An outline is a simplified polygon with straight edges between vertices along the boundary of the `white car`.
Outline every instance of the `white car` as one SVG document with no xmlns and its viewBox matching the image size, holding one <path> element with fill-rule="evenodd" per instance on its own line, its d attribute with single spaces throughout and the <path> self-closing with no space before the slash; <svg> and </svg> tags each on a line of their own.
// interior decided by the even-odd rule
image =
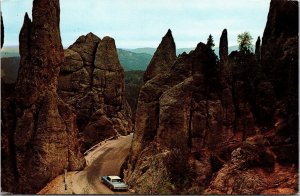
<svg viewBox="0 0 300 196">
<path fill-rule="evenodd" d="M 119 176 L 102 176 L 103 183 L 111 189 L 114 190 L 128 190 L 128 185 L 125 184 Z"/>
</svg>

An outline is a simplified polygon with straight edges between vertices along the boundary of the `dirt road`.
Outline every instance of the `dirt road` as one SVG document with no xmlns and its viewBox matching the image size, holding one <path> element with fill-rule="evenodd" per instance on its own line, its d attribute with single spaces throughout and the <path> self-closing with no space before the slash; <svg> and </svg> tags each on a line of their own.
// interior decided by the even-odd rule
<svg viewBox="0 0 300 196">
<path fill-rule="evenodd" d="M 94 149 L 88 153 L 85 157 L 87 164 L 86 168 L 82 171 L 74 172 L 68 172 L 65 184 L 63 176 L 59 176 L 49 183 L 45 188 L 41 190 L 38 194 L 118 194 L 117 192 L 113 192 L 103 184 L 101 182 L 101 176 L 106 175 L 119 175 L 121 167 L 129 153 L 130 148 L 132 139 L 132 135 L 127 136 L 122 136 L 115 140 L 111 140 L 107 141 Z M 124 195 L 124 192 L 120 193 Z"/>
</svg>

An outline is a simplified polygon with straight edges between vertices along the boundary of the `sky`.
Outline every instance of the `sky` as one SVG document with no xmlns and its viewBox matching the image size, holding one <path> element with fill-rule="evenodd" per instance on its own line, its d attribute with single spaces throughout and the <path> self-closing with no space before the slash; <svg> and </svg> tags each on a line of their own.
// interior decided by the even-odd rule
<svg viewBox="0 0 300 196">
<path fill-rule="evenodd" d="M 255 42 L 258 36 L 262 36 L 266 24 L 270 0 L 60 0 L 61 15 L 60 18 L 60 27 L 63 46 L 67 47 L 76 41 L 79 36 L 92 32 L 102 39 L 106 35 L 114 38 L 118 48 L 124 48 L 157 47 L 169 28 L 171 29 L 177 48 L 193 48 L 200 42 L 206 42 L 209 35 L 211 33 L 215 41 L 215 45 L 218 46 L 220 37 L 223 29 L 227 27 L 229 46 L 237 45 L 237 35 L 246 31 L 250 32 Z M 5 32 L 4 46 L 18 45 L 19 34 L 26 11 L 31 18 L 32 0 L 1 0 L 1 9 L 3 16 Z"/>
</svg>

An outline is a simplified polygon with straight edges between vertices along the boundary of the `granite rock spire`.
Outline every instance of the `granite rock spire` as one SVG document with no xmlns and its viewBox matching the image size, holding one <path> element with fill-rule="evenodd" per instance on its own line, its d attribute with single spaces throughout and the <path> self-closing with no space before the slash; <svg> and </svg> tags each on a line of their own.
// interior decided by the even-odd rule
<svg viewBox="0 0 300 196">
<path fill-rule="evenodd" d="M 172 34 L 171 30 L 169 29 L 165 36 L 164 36 L 149 64 L 144 75 L 144 83 L 153 78 L 157 75 L 164 72 L 168 71 L 171 67 L 176 58 L 176 48 L 174 40 Z"/>
</svg>

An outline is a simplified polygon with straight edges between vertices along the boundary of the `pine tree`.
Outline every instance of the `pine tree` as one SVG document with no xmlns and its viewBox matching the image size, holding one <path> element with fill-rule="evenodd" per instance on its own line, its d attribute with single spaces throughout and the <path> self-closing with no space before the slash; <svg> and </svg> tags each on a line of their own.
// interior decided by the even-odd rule
<svg viewBox="0 0 300 196">
<path fill-rule="evenodd" d="M 215 46 L 213 38 L 211 34 L 210 34 L 207 40 L 207 44 L 206 45 L 211 48 L 213 48 Z"/>
<path fill-rule="evenodd" d="M 252 50 L 252 41 L 253 39 L 249 32 L 245 32 L 243 33 L 238 35 L 238 39 L 237 39 L 239 46 L 239 50 L 246 53 L 252 52 L 253 48 Z"/>
</svg>

